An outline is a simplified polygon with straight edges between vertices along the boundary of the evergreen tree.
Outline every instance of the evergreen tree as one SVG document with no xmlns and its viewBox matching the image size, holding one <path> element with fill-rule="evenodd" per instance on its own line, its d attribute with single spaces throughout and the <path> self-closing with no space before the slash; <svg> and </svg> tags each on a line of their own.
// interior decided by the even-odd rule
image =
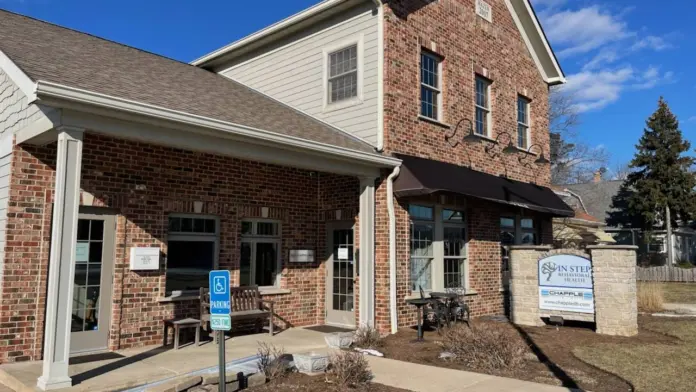
<svg viewBox="0 0 696 392">
<path fill-rule="evenodd" d="M 690 149 L 690 143 L 683 139 L 676 116 L 672 113 L 664 99 L 660 97 L 657 109 L 646 122 L 647 126 L 636 147 L 637 151 L 629 166 L 633 171 L 629 174 L 620 191 L 613 199 L 612 208 L 617 209 L 609 215 L 608 224 L 612 226 L 639 228 L 649 232 L 656 227 L 666 227 L 666 207 L 670 208 L 672 226 L 676 225 L 678 221 L 687 224 L 692 220 L 696 211 L 696 178 L 690 169 L 696 161 L 693 157 L 685 155 Z"/>
</svg>

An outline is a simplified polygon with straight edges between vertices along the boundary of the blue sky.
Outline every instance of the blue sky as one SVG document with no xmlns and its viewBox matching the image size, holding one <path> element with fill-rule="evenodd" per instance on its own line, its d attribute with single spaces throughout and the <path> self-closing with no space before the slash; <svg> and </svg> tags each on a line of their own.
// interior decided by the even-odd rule
<svg viewBox="0 0 696 392">
<path fill-rule="evenodd" d="M 696 143 L 696 107 L 690 103 L 696 92 L 696 75 L 692 72 L 695 41 L 691 39 L 696 29 L 692 17 L 696 12 L 696 2 L 680 2 L 671 6 L 656 6 L 654 1 L 644 0 L 532 0 L 569 81 L 565 88 L 576 97 L 578 107 L 582 112 L 579 136 L 586 143 L 609 151 L 613 166 L 630 160 L 646 119 L 655 109 L 658 96 L 664 95 L 681 121 L 681 127 L 686 138 Z M 189 61 L 316 3 L 319 0 L 214 1 L 162 0 L 0 0 L 0 7 L 131 45 L 183 61 Z"/>
</svg>

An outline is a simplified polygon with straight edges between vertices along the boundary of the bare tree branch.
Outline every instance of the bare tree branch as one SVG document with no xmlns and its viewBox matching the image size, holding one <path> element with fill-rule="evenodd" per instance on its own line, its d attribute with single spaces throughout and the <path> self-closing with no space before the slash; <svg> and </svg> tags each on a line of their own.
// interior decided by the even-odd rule
<svg viewBox="0 0 696 392">
<path fill-rule="evenodd" d="M 551 170 L 553 184 L 564 184 L 588 182 L 592 180 L 594 173 L 606 167 L 609 160 L 609 153 L 603 147 L 592 147 L 581 141 L 577 132 L 577 128 L 580 123 L 579 114 L 575 108 L 573 96 L 561 88 L 552 88 L 549 95 L 549 119 L 550 133 L 558 135 L 551 155 L 553 159 Z"/>
</svg>

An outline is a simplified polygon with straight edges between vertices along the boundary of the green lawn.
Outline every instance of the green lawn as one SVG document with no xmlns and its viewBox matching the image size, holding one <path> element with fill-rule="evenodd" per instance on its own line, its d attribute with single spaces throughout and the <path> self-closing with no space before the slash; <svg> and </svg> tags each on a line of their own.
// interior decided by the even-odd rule
<svg viewBox="0 0 696 392">
<path fill-rule="evenodd" d="M 696 283 L 663 283 L 664 297 L 664 302 L 669 303 L 696 303 Z"/>
<path fill-rule="evenodd" d="M 640 323 L 642 328 L 673 336 L 681 340 L 676 344 L 605 344 L 577 348 L 572 352 L 580 359 L 604 370 L 615 374 L 627 380 L 633 384 L 638 392 L 661 391 L 685 392 L 694 390 L 694 374 L 696 374 L 696 319 L 679 319 L 649 318 Z"/>
</svg>

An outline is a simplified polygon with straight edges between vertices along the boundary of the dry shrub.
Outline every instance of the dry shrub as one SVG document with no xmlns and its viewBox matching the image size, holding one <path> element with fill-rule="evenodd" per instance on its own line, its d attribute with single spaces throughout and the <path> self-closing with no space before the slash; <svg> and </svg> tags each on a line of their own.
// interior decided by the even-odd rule
<svg viewBox="0 0 696 392">
<path fill-rule="evenodd" d="M 471 327 L 459 324 L 447 329 L 443 332 L 443 347 L 445 351 L 450 352 L 456 355 L 456 361 L 460 362 L 472 367 L 487 369 L 516 368 L 523 364 L 528 347 L 517 333 L 505 324 L 492 323 L 480 324 L 472 323 Z"/>
<path fill-rule="evenodd" d="M 283 348 L 279 348 L 272 344 L 268 344 L 264 342 L 258 342 L 259 347 L 257 351 L 259 356 L 259 361 L 257 364 L 258 371 L 266 376 L 267 380 L 271 380 L 285 376 L 289 371 L 287 364 L 283 359 L 286 353 Z"/>
<path fill-rule="evenodd" d="M 663 311 L 664 295 L 662 284 L 654 282 L 649 282 L 647 283 L 639 283 L 637 290 L 637 299 L 638 307 L 641 311 L 650 313 Z"/>
<path fill-rule="evenodd" d="M 360 348 L 369 349 L 377 349 L 383 347 L 385 342 L 380 334 L 375 328 L 368 326 L 361 326 L 354 334 L 353 345 Z"/>
<path fill-rule="evenodd" d="M 334 384 L 342 388 L 355 387 L 368 383 L 372 379 L 372 374 L 369 368 L 367 361 L 362 354 L 351 352 L 342 352 L 332 355 L 329 370 L 326 376 L 327 382 Z"/>
</svg>

